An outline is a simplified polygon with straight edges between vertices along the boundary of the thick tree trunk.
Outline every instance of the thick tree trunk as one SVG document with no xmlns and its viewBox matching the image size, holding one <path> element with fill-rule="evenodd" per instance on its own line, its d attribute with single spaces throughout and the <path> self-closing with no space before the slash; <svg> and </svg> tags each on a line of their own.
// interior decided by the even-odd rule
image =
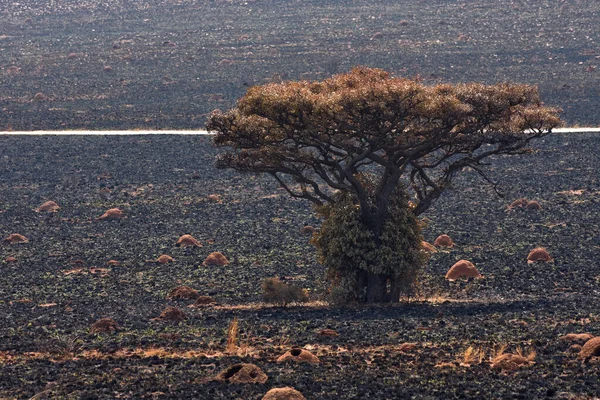
<svg viewBox="0 0 600 400">
<path fill-rule="evenodd" d="M 400 286 L 393 276 L 382 274 L 377 274 L 365 271 L 360 276 L 358 282 L 358 291 L 365 294 L 361 299 L 365 303 L 399 302 L 400 294 Z"/>
</svg>

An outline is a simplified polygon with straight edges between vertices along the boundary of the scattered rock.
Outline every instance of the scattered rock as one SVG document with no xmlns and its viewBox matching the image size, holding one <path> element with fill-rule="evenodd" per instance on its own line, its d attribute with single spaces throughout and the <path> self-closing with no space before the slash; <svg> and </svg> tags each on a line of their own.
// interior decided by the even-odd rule
<svg viewBox="0 0 600 400">
<path fill-rule="evenodd" d="M 12 244 L 23 243 L 28 243 L 29 241 L 26 237 L 20 234 L 16 234 L 12 233 L 8 237 L 4 239 L 4 243 L 5 242 Z"/>
<path fill-rule="evenodd" d="M 175 299 L 194 300 L 199 298 L 199 292 L 187 286 L 178 286 L 171 290 L 167 296 L 167 299 Z"/>
<path fill-rule="evenodd" d="M 100 220 L 114 220 L 119 219 L 124 217 L 123 211 L 118 208 L 112 208 L 108 210 L 104 213 L 104 214 L 97 218 L 95 219 Z"/>
<path fill-rule="evenodd" d="M 55 202 L 53 201 L 46 201 L 46 202 L 42 204 L 39 208 L 36 209 L 37 212 L 58 212 L 60 209 L 59 205 Z"/>
<path fill-rule="evenodd" d="M 282 388 L 274 388 L 270 390 L 263 396 L 262 400 L 306 400 L 306 398 L 298 391 L 290 387 L 284 387 Z"/>
<path fill-rule="evenodd" d="M 544 262 L 548 262 L 552 261 L 552 259 L 546 249 L 542 247 L 538 247 L 530 251 L 527 258 L 528 263 L 532 263 L 541 261 Z"/>
<path fill-rule="evenodd" d="M 217 203 L 221 201 L 221 199 L 219 195 L 215 194 L 211 194 L 207 196 L 207 200 L 211 202 Z"/>
<path fill-rule="evenodd" d="M 600 357 L 600 336 L 589 339 L 583 346 L 579 354 L 579 358 L 588 359 L 592 357 Z"/>
<path fill-rule="evenodd" d="M 268 376 L 257 366 L 253 364 L 242 363 L 236 364 L 224 370 L 215 377 L 215 381 L 219 381 L 233 383 L 264 383 L 268 380 Z"/>
<path fill-rule="evenodd" d="M 116 260 L 112 259 L 110 260 L 106 263 L 109 266 L 115 266 L 120 265 L 120 262 Z"/>
<path fill-rule="evenodd" d="M 153 320 L 174 322 L 178 323 L 183 321 L 188 317 L 181 310 L 175 307 L 166 307 L 162 312 L 159 317 L 154 318 Z"/>
<path fill-rule="evenodd" d="M 15 257 L 9 256 L 5 258 L 5 262 L 8 263 L 13 263 L 18 261 Z"/>
<path fill-rule="evenodd" d="M 203 265 L 207 266 L 212 265 L 223 266 L 229 264 L 228 260 L 222 253 L 218 252 L 213 252 L 208 255 L 208 257 L 204 260 Z"/>
<path fill-rule="evenodd" d="M 467 278 L 471 277 L 476 278 L 483 278 L 476 268 L 473 263 L 467 260 L 458 260 L 449 270 L 445 276 L 446 280 L 453 281 L 461 277 L 465 277 Z"/>
<path fill-rule="evenodd" d="M 319 363 L 320 361 L 318 357 L 317 357 L 307 350 L 298 348 L 295 348 L 285 353 L 277 359 L 278 363 L 290 361 L 299 362 Z"/>
<path fill-rule="evenodd" d="M 110 318 L 102 318 L 93 323 L 90 328 L 90 333 L 111 333 L 119 329 L 118 325 L 114 319 Z"/>
<path fill-rule="evenodd" d="M 453 241 L 448 235 L 444 234 L 442 234 L 435 239 L 434 244 L 436 246 L 451 247 L 455 246 Z"/>
<path fill-rule="evenodd" d="M 185 234 L 178 239 L 176 245 L 180 247 L 191 247 L 195 246 L 199 247 L 203 247 L 201 243 L 200 243 L 192 236 L 188 234 Z"/>
</svg>

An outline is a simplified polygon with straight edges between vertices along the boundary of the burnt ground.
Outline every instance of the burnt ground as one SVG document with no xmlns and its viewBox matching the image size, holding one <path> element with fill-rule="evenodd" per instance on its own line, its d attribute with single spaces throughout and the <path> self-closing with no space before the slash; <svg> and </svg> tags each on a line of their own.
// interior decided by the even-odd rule
<svg viewBox="0 0 600 400">
<path fill-rule="evenodd" d="M 600 334 L 600 261 L 600 185 L 597 167 L 600 139 L 594 134 L 553 135 L 533 143 L 534 155 L 494 158 L 489 170 L 507 197 L 501 198 L 475 174 L 466 171 L 426 215 L 430 223 L 423 234 L 430 243 L 443 232 L 455 239 L 455 248 L 434 253 L 426 268 L 419 296 L 393 306 L 330 306 L 322 301 L 324 272 L 300 227 L 319 224 L 307 203 L 290 199 L 267 178 L 214 169 L 215 152 L 208 137 L 194 136 L 0 136 L 0 234 L 23 233 L 30 241 L 24 244 L 0 243 L 0 398 L 124 398 L 259 399 L 271 387 L 294 386 L 309 399 L 354 398 L 590 398 L 600 396 L 598 359 L 580 360 L 574 344 L 558 339 L 568 333 Z M 261 280 L 275 275 L 308 289 L 313 302 L 281 308 L 261 303 Z M 209 380 L 222 370 L 240 361 L 256 363 L 270 376 L 265 384 L 229 384 Z M 513 372 L 491 369 L 490 356 L 504 344 L 508 353 L 536 351 L 534 362 Z M 192 301 L 168 300 L 165 296 L 177 285 L 187 285 L 218 300 L 219 305 L 190 309 Z M 446 282 L 443 275 L 456 260 L 470 259 L 485 277 L 481 280 Z M 320 364 L 279 364 L 275 359 L 294 346 L 305 347 L 320 357 Z M 154 320 L 166 306 L 181 307 L 188 319 L 178 324 Z M 540 201 L 541 211 L 506 210 L 506 205 L 520 196 Z M 549 263 L 526 264 L 527 253 L 536 246 L 546 246 L 554 260 Z M 90 333 L 90 324 L 102 317 L 113 318 L 120 327 L 115 333 Z M 239 321 L 238 350 L 226 353 L 227 328 L 235 316 Z M 202 266 L 202 261 L 212 251 L 221 251 L 232 262 L 227 266 Z M 181 234 L 191 234 L 203 244 L 203 248 L 177 248 L 174 243 Z M 126 218 L 112 221 L 94 220 L 109 208 L 121 207 Z M 59 203 L 60 212 L 48 214 L 33 211 L 48 199 Z M 465 354 L 470 346 L 485 354 L 465 364 Z M 165 253 L 177 260 L 170 264 L 148 262 Z M 326 338 L 317 334 L 328 327 L 340 335 Z M 220 195 L 220 203 L 207 200 L 209 194 Z M 119 265 L 106 265 L 113 258 Z"/>
<path fill-rule="evenodd" d="M 21 0 L 0 2 L 0 130 L 127 129 L 144 128 L 167 129 L 201 129 L 208 114 L 215 109 L 231 109 L 249 86 L 284 80 L 320 80 L 358 65 L 381 68 L 403 77 L 419 77 L 427 83 L 476 81 L 490 84 L 507 81 L 538 85 L 544 102 L 564 109 L 562 116 L 568 125 L 600 126 L 600 115 L 596 112 L 600 104 L 600 3 L 596 0 L 541 0 L 535 1 L 457 0 L 398 1 L 394 0 L 210 0 L 67 0 L 53 1 Z"/>
</svg>

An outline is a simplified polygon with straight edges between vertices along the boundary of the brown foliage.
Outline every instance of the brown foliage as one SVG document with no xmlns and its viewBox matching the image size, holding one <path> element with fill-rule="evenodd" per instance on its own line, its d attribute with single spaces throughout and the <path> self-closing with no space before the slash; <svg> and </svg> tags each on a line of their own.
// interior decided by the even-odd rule
<svg viewBox="0 0 600 400">
<path fill-rule="evenodd" d="M 453 281 L 461 277 L 483 278 L 476 268 L 473 263 L 467 260 L 458 260 L 449 270 L 445 276 L 445 279 Z"/>
<path fill-rule="evenodd" d="M 434 244 L 436 246 L 453 247 L 454 243 L 452 239 L 447 235 L 446 234 L 442 234 L 435 239 Z"/>
<path fill-rule="evenodd" d="M 167 296 L 167 299 L 178 299 L 193 300 L 198 299 L 199 295 L 198 291 L 195 290 L 187 286 L 179 286 L 172 289 Z"/>
<path fill-rule="evenodd" d="M 263 396 L 262 400 L 306 400 L 306 398 L 298 391 L 290 387 L 284 387 L 282 388 L 274 388 L 270 390 Z"/>
<path fill-rule="evenodd" d="M 3 240 L 3 241 L 11 244 L 22 243 L 28 243 L 29 241 L 26 237 L 20 234 L 11 234 Z"/>
<path fill-rule="evenodd" d="M 222 266 L 230 264 L 228 260 L 222 253 L 218 252 L 213 252 L 208 255 L 206 259 L 204 260 L 203 265 L 207 266 L 209 265 L 213 265 Z"/>
<path fill-rule="evenodd" d="M 93 323 L 90 329 L 90 333 L 111 333 L 119 329 L 118 325 L 114 319 L 110 318 L 102 318 Z"/>
<path fill-rule="evenodd" d="M 308 294 L 305 289 L 296 286 L 290 285 L 280 281 L 278 278 L 266 278 L 262 283 L 262 295 L 265 302 L 284 305 L 294 302 L 307 302 L 309 299 Z"/>
<path fill-rule="evenodd" d="M 216 112 L 211 114 L 207 123 L 207 130 L 217 132 L 213 142 L 219 147 L 227 147 L 231 150 L 219 157 L 218 166 L 247 171 L 275 174 L 276 179 L 291 195 L 318 203 L 334 201 L 323 186 L 329 186 L 361 196 L 365 189 L 353 177 L 367 168 L 378 167 L 393 174 L 381 174 L 378 196 L 384 198 L 399 182 L 399 176 L 406 175 L 417 200 L 414 212 L 417 216 L 425 211 L 446 188 L 456 172 L 470 166 L 481 172 L 480 161 L 493 154 L 522 154 L 530 139 L 547 134 L 561 123 L 558 117 L 559 110 L 543 105 L 534 86 L 515 84 L 484 85 L 476 83 L 427 85 L 420 80 L 399 78 L 379 69 L 357 67 L 348 72 L 317 82 L 306 81 L 273 83 L 251 87 L 237 103 L 237 107 L 225 113 Z"/>
<path fill-rule="evenodd" d="M 215 378 L 216 381 L 220 381 L 232 383 L 264 383 L 268 380 L 268 376 L 257 366 L 253 364 L 242 363 L 231 366 L 220 373 Z"/>
<path fill-rule="evenodd" d="M 199 247 L 203 247 L 201 243 L 197 241 L 194 237 L 188 234 L 184 234 L 186 235 L 183 235 L 177 240 L 176 245 L 180 247 L 191 247 L 195 246 Z"/>
<path fill-rule="evenodd" d="M 600 357 L 600 336 L 589 339 L 583 346 L 578 357 L 586 359 L 592 357 Z"/>
<path fill-rule="evenodd" d="M 546 249 L 542 247 L 538 247 L 530 251 L 530 252 L 527 257 L 528 263 L 539 262 L 537 261 L 547 262 L 552 261 L 552 259 Z"/>
</svg>

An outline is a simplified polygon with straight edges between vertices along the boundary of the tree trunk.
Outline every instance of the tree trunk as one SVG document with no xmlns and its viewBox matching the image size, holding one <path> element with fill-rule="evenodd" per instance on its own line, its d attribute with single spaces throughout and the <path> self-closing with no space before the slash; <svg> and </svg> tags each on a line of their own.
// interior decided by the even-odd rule
<svg viewBox="0 0 600 400">
<path fill-rule="evenodd" d="M 394 303 L 399 302 L 400 294 L 400 285 L 393 276 L 382 274 L 377 274 L 365 271 L 361 276 L 358 283 L 359 287 L 359 291 L 365 293 L 365 295 L 362 300 L 366 303 L 376 303 L 389 302 Z"/>
</svg>

